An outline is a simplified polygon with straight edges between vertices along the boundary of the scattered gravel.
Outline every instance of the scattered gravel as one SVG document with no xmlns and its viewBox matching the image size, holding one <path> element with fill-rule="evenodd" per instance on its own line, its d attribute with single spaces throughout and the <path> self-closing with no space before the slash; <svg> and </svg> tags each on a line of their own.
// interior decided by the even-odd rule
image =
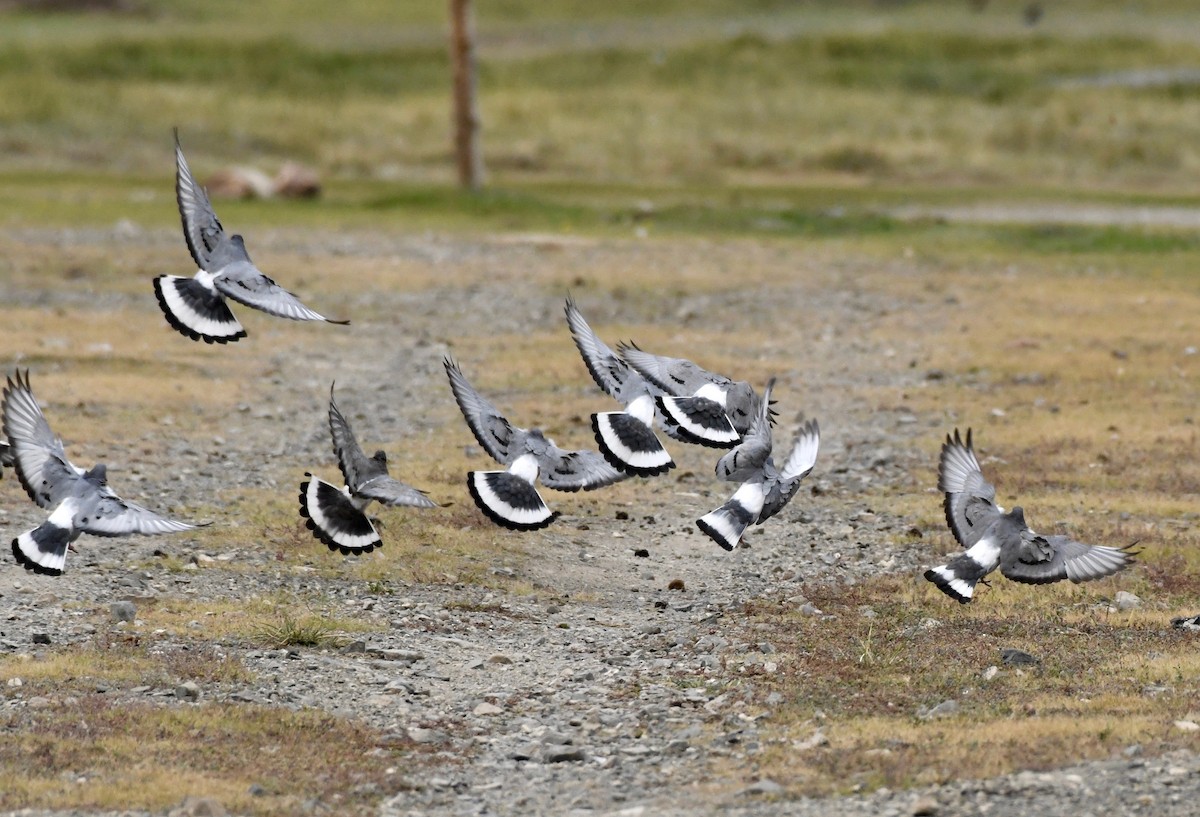
<svg viewBox="0 0 1200 817">
<path fill-rule="evenodd" d="M 877 487 L 932 488 L 935 468 L 920 451 L 945 431 L 946 417 L 922 417 L 906 407 L 904 393 L 927 382 L 920 327 L 943 319 L 945 293 L 924 292 L 906 303 L 858 288 L 853 264 L 825 265 L 797 259 L 793 247 L 748 242 L 671 244 L 532 238 L 486 241 L 358 236 L 338 251 L 365 264 L 478 271 L 470 287 L 443 282 L 346 295 L 345 308 L 355 323 L 351 330 L 312 326 L 301 349 L 271 347 L 268 321 L 247 313 L 251 335 L 234 352 L 264 358 L 257 397 L 232 407 L 218 439 L 189 431 L 186 418 L 161 418 L 132 469 L 106 451 L 114 484 L 147 505 L 183 508 L 207 501 L 219 487 L 263 486 L 293 493 L 304 468 L 330 459 L 323 409 L 334 375 L 345 404 L 398 437 L 438 428 L 472 443 L 445 386 L 440 357 L 460 343 L 471 349 L 471 369 L 509 355 L 488 338 L 554 330 L 569 344 L 561 307 L 569 285 L 593 326 L 702 322 L 727 337 L 736 354 L 769 360 L 784 384 L 778 435 L 786 444 L 803 415 L 821 419 L 822 451 L 813 475 L 787 510 L 747 537 L 749 546 L 725 555 L 692 522 L 727 496 L 710 476 L 711 452 L 672 446 L 681 468 L 646 486 L 642 507 L 577 506 L 547 530 L 522 538 L 535 559 L 497 559 L 490 572 L 535 589 L 523 595 L 462 584 L 391 584 L 382 594 L 359 582 L 280 570 L 269 548 L 202 553 L 186 539 L 81 540 L 61 580 L 27 574 L 8 561 L 0 565 L 0 655 L 87 644 L 102 626 L 152 636 L 161 651 L 184 649 L 185 641 L 149 632 L 137 616 L 143 605 L 175 599 L 218 602 L 287 593 L 317 594 L 347 614 L 381 624 L 379 632 L 336 649 L 273 649 L 218 643 L 254 677 L 245 686 L 184 682 L 172 687 L 96 688 L 114 701 L 150 700 L 166 707 L 225 701 L 316 708 L 359 720 L 427 750 L 380 812 L 387 817 L 434 814 L 747 815 L 1192 814 L 1200 789 L 1200 761 L 1186 753 L 1151 760 L 1138 757 L 912 791 L 818 800 L 790 799 L 779 782 L 741 776 L 762 745 L 754 720 L 741 717 L 737 687 L 746 654 L 771 672 L 772 644 L 733 644 L 727 622 L 748 599 L 789 598 L 807 616 L 825 615 L 803 596 L 811 583 L 855 583 L 885 571 L 917 576 L 936 556 L 910 521 L 862 504 L 863 491 Z M 776 269 L 768 282 L 731 282 L 726 290 L 650 298 L 604 297 L 593 288 L 609 268 L 719 270 Z M 282 231 L 255 237 L 256 259 L 265 266 L 272 252 L 319 253 L 324 239 Z M 41 517 L 10 478 L 3 481 L 6 532 L 36 523 Z M 20 240 L 64 246 L 124 243 L 123 234 L 24 232 Z M 1 690 L 0 708 L 54 706 L 54 699 L 25 697 L 18 677 Z M 741 347 L 738 337 L 766 319 L 778 324 L 781 334 L 765 348 Z M 17 293 L 18 300 L 79 307 L 74 294 Z M 180 805 L 178 814 L 221 813 L 203 798 Z M 705 352 L 662 341 L 654 349 L 705 360 Z M 50 418 L 61 434 L 71 425 L 70 410 L 59 405 Z M 139 241 L 153 248 L 178 240 L 139 230 Z M 949 699 L 921 716 L 953 715 L 960 705 Z M 361 338 L 388 337 L 372 355 L 362 355 Z M 581 362 L 568 389 L 592 388 Z M 887 317 L 893 330 L 887 343 L 869 329 Z M 206 350 L 203 373 L 229 350 Z M 1028 663 L 1010 650 L 1003 663 Z M 597 411 L 612 406 L 596 391 Z M 164 330 L 165 343 L 188 343 Z M 496 529 L 496 539 L 521 536 Z"/>
</svg>

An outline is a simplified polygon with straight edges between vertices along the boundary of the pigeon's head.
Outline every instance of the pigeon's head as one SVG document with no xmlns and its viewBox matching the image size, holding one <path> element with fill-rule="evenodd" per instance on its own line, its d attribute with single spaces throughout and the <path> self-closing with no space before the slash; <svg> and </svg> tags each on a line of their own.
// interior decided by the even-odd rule
<svg viewBox="0 0 1200 817">
<path fill-rule="evenodd" d="M 382 450 L 377 450 L 373 455 L 372 459 L 373 459 L 379 463 L 386 466 L 387 462 L 387 458 L 386 453 Z"/>
<path fill-rule="evenodd" d="M 1011 509 L 1007 515 L 1015 524 L 1022 526 L 1026 526 L 1023 510 L 1021 506 L 1016 506 Z"/>
<path fill-rule="evenodd" d="M 106 473 L 107 469 L 105 464 L 101 463 L 94 466 L 84 474 L 84 478 L 91 482 L 102 486 L 107 484 Z"/>
</svg>

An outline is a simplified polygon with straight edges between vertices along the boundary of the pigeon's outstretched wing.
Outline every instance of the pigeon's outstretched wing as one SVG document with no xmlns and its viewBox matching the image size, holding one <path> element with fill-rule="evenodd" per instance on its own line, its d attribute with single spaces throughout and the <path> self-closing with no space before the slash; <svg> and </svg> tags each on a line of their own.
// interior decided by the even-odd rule
<svg viewBox="0 0 1200 817">
<path fill-rule="evenodd" d="M 212 269 L 211 260 L 214 250 L 225 238 L 224 230 L 210 203 L 206 192 L 194 179 L 182 150 L 177 129 L 175 129 L 176 195 L 185 239 L 190 252 L 198 267 L 207 271 Z"/>
<path fill-rule="evenodd" d="M 297 297 L 264 274 L 251 262 L 240 235 L 234 235 L 215 253 L 214 262 L 221 265 L 213 280 L 214 287 L 223 295 L 241 304 L 255 308 L 275 316 L 300 321 L 321 321 L 348 326 L 349 320 L 335 320 L 328 318 L 303 304 Z"/>
<path fill-rule="evenodd" d="M 956 428 L 952 436 L 948 434 L 940 452 L 938 489 L 945 493 L 943 505 L 946 520 L 956 540 L 966 549 L 976 544 L 987 528 L 1003 511 L 995 505 L 995 489 L 984 477 L 972 447 L 972 432 L 968 428 L 965 444 Z"/>
<path fill-rule="evenodd" d="M 614 467 L 598 452 L 589 450 L 564 450 L 550 443 L 538 456 L 541 482 L 551 489 L 570 492 L 581 490 L 592 490 L 612 484 L 627 478 L 628 474 Z"/>
<path fill-rule="evenodd" d="M 618 345 L 618 350 L 623 359 L 639 373 L 666 394 L 676 396 L 687 396 L 696 394 L 704 385 L 712 385 L 724 390 L 732 385 L 733 381 L 726 377 L 707 371 L 689 360 L 656 355 L 644 351 L 632 343 L 623 343 Z"/>
<path fill-rule="evenodd" d="M 791 501 L 798 490 L 801 483 L 807 476 L 815 465 L 820 444 L 820 431 L 816 419 L 807 422 L 803 425 L 790 453 L 782 467 L 776 470 L 772 462 L 768 461 L 766 469 L 765 491 L 766 495 L 763 508 L 757 521 L 761 524 L 776 514 Z"/>
<path fill-rule="evenodd" d="M 335 384 L 331 384 L 328 417 L 333 449 L 346 484 L 353 491 L 360 485 L 370 479 L 386 473 L 386 465 L 366 455 L 357 441 L 350 425 L 336 404 L 334 396 Z"/>
<path fill-rule="evenodd" d="M 30 499 L 42 508 L 53 508 L 74 491 L 74 483 L 83 472 L 68 461 L 62 442 L 52 431 L 29 385 L 28 374 L 17 371 L 14 378 L 9 376 L 3 392 L 3 430 L 9 441 L 10 454 L 20 482 Z"/>
<path fill-rule="evenodd" d="M 423 491 L 384 474 L 368 480 L 358 485 L 353 494 L 357 497 L 373 500 L 389 506 L 403 506 L 419 508 L 430 508 L 438 506 Z"/>
<path fill-rule="evenodd" d="M 339 551 L 344 555 L 370 552 L 383 544 L 372 522 L 353 501 L 347 491 L 340 489 L 306 472 L 307 481 L 301 482 L 299 498 L 301 516 L 306 519 L 306 526 L 316 538 L 332 550 Z"/>
<path fill-rule="evenodd" d="M 638 395 L 630 392 L 644 393 L 648 391 L 648 382 L 598 337 L 584 318 L 573 299 L 569 297 L 566 302 L 565 313 L 573 340 L 591 376 L 601 390 L 615 399 L 626 403 Z"/>
<path fill-rule="evenodd" d="M 1000 567 L 1001 573 L 1011 580 L 1032 584 L 1050 583 L 1068 579 L 1074 583 L 1090 581 L 1114 574 L 1133 562 L 1136 553 L 1130 550 L 1136 543 L 1120 547 L 1098 546 L 1082 543 L 1063 535 L 1041 536 L 1025 527 L 1020 534 L 1020 541 L 1005 549 L 1001 556 Z"/>
<path fill-rule="evenodd" d="M 205 526 L 168 518 L 130 501 L 121 498 L 105 487 L 98 490 L 82 491 L 78 501 L 75 526 L 79 531 L 99 536 L 116 537 L 135 534 L 144 535 L 155 535 L 185 531 Z"/>
<path fill-rule="evenodd" d="M 507 466 L 524 451 L 519 447 L 526 436 L 524 430 L 514 426 L 489 402 L 479 394 L 467 380 L 456 362 L 447 356 L 443 361 L 455 399 L 471 431 L 483 449 L 499 463 Z"/>
</svg>

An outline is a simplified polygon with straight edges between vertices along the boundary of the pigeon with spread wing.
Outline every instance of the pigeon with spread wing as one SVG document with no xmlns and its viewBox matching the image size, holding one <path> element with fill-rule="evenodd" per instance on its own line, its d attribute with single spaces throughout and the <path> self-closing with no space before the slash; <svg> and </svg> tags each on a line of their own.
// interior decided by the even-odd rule
<svg viewBox="0 0 1200 817">
<path fill-rule="evenodd" d="M 535 487 L 536 480 L 552 489 L 571 492 L 601 488 L 626 478 L 626 473 L 613 467 L 599 452 L 588 450 L 566 450 L 559 448 L 538 429 L 524 429 L 512 424 L 470 384 L 455 361 L 447 357 L 443 362 L 456 401 L 477 441 L 489 455 L 507 469 L 496 471 L 472 471 L 468 473 L 468 488 L 479 509 L 497 524 L 515 530 L 535 530 L 548 526 L 558 515 L 546 506 Z"/>
<path fill-rule="evenodd" d="M 1075 583 L 1090 581 L 1114 574 L 1130 564 L 1136 554 L 1130 550 L 1135 543 L 1121 547 L 1089 545 L 1062 535 L 1040 535 L 1027 526 L 1021 506 L 1007 512 L 995 503 L 995 489 L 984 477 L 973 449 L 971 429 L 967 431 L 965 443 L 956 428 L 943 444 L 940 457 L 938 488 L 945 494 L 943 504 L 946 520 L 954 537 L 966 550 L 943 565 L 925 571 L 924 576 L 947 595 L 961 603 L 971 602 L 977 584 L 997 568 L 1009 579 L 1022 583 L 1043 584 L 1068 579 Z"/>
<path fill-rule="evenodd" d="M 237 341 L 248 334 L 228 306 L 226 298 L 282 318 L 305 321 L 323 321 L 344 325 L 350 322 L 329 319 L 306 306 L 293 294 L 278 285 L 258 269 L 250 259 L 241 235 L 226 233 L 211 205 L 206 192 L 194 179 L 175 133 L 176 195 L 186 243 L 199 269 L 192 278 L 163 274 L 153 280 L 158 302 L 169 324 L 182 334 L 194 340 L 221 344 Z"/>
<path fill-rule="evenodd" d="M 306 525 L 316 538 L 333 550 L 346 554 L 369 552 L 383 544 L 373 521 L 364 512 L 373 500 L 385 505 L 430 508 L 437 506 L 423 492 L 389 476 L 386 452 L 378 450 L 369 458 L 358 443 L 349 423 L 334 401 L 334 388 L 331 384 L 328 416 L 334 451 L 345 481 L 345 487 L 339 488 L 306 472 L 307 481 L 301 483 L 299 499 L 301 516 L 307 519 Z"/>
<path fill-rule="evenodd" d="M 53 509 L 48 519 L 40 525 L 17 536 L 12 542 L 12 551 L 18 563 L 35 573 L 57 576 L 64 572 L 68 547 L 83 533 L 107 537 L 116 537 L 134 534 L 166 534 L 193 529 L 200 526 L 165 517 L 118 496 L 108 487 L 106 466 L 100 463 L 85 471 L 68 461 L 62 442 L 52 431 L 30 387 L 27 371 L 24 376 L 18 371 L 15 377 L 8 377 L 3 393 L 2 421 L 19 481 L 31 500 L 42 508 Z"/>
</svg>

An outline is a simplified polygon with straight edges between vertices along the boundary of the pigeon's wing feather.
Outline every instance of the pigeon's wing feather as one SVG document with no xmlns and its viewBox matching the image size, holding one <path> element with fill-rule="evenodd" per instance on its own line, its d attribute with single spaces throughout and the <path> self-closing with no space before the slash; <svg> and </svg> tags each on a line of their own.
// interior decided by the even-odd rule
<svg viewBox="0 0 1200 817">
<path fill-rule="evenodd" d="M 177 205 L 181 216 L 184 235 L 190 252 L 200 269 L 209 271 L 213 252 L 224 237 L 224 230 L 215 213 L 204 189 L 197 184 L 185 159 L 176 130 L 175 134 L 176 182 Z"/>
<path fill-rule="evenodd" d="M 443 362 L 455 399 L 475 438 L 488 454 L 503 465 L 508 465 L 522 453 L 520 446 L 526 436 L 525 430 L 514 426 L 489 402 L 476 391 L 462 373 L 457 363 L 447 356 Z"/>
<path fill-rule="evenodd" d="M 124 500 L 108 490 L 103 490 L 93 497 L 82 500 L 80 509 L 76 514 L 75 525 L 80 530 L 97 536 L 122 536 L 130 534 L 162 534 L 194 529 L 197 525 L 168 518 L 129 501 Z"/>
<path fill-rule="evenodd" d="M 1130 551 L 1132 544 L 1122 547 L 1100 546 L 1085 544 L 1062 535 L 1040 536 L 1027 528 L 1022 532 L 1020 546 L 1005 554 L 1000 566 L 1002 574 L 1014 581 L 1033 584 L 1049 583 L 1067 579 L 1075 583 L 1090 581 L 1114 574 L 1128 565 L 1136 554 Z"/>
<path fill-rule="evenodd" d="M 360 485 L 352 492 L 358 497 L 370 499 L 392 506 L 405 506 L 423 508 L 436 507 L 436 503 L 429 499 L 424 492 L 386 475 L 380 475 L 368 480 Z"/>
<path fill-rule="evenodd" d="M 11 455 L 18 478 L 30 499 L 43 508 L 51 508 L 57 505 L 72 492 L 81 472 L 67 460 L 62 442 L 52 431 L 29 385 L 28 374 L 18 371 L 14 378 L 9 376 L 3 392 L 3 431 L 9 442 Z"/>
<path fill-rule="evenodd" d="M 293 294 L 280 286 L 256 268 L 246 256 L 243 245 L 237 244 L 235 252 L 241 257 L 222 267 L 212 282 L 215 288 L 227 297 L 242 304 L 281 318 L 305 321 L 324 321 L 332 323 L 348 323 L 344 321 L 334 321 L 306 306 Z"/>
<path fill-rule="evenodd" d="M 332 439 L 333 448 L 346 484 L 354 492 L 361 483 L 378 474 L 378 468 L 374 460 L 366 456 L 358 442 L 348 422 L 337 406 L 334 397 L 333 385 L 331 385 L 329 408 L 329 423 Z"/>
<path fill-rule="evenodd" d="M 945 494 L 943 506 L 946 520 L 956 540 L 964 547 L 970 548 L 979 540 L 987 526 L 1000 512 L 995 505 L 995 488 L 984 478 L 972 446 L 971 432 L 968 428 L 965 444 L 956 428 L 953 435 L 948 435 L 942 447 L 939 463 L 938 489 Z"/>
<path fill-rule="evenodd" d="M 612 484 L 626 478 L 629 475 L 615 468 L 598 451 L 584 450 L 569 451 L 550 445 L 538 455 L 541 482 L 548 487 L 556 490 L 565 491 L 591 490 Z"/>
<path fill-rule="evenodd" d="M 760 524 L 779 512 L 794 497 L 802 482 L 815 465 L 820 443 L 820 435 L 819 426 L 816 420 L 809 420 L 802 428 L 787 459 L 781 469 L 777 470 L 769 459 L 764 468 L 766 475 L 766 498 L 758 520 Z"/>
<path fill-rule="evenodd" d="M 603 391 L 616 399 L 626 401 L 638 395 L 626 395 L 633 379 L 645 385 L 645 380 L 609 347 L 596 336 L 580 312 L 573 299 L 568 297 L 565 308 L 566 318 L 574 341 L 592 378 Z"/>
<path fill-rule="evenodd" d="M 618 350 L 623 359 L 647 380 L 669 395 L 678 396 L 689 396 L 694 394 L 707 384 L 725 388 L 733 382 L 727 378 L 707 371 L 689 360 L 655 355 L 644 351 L 632 343 L 623 343 L 618 345 Z"/>
</svg>

